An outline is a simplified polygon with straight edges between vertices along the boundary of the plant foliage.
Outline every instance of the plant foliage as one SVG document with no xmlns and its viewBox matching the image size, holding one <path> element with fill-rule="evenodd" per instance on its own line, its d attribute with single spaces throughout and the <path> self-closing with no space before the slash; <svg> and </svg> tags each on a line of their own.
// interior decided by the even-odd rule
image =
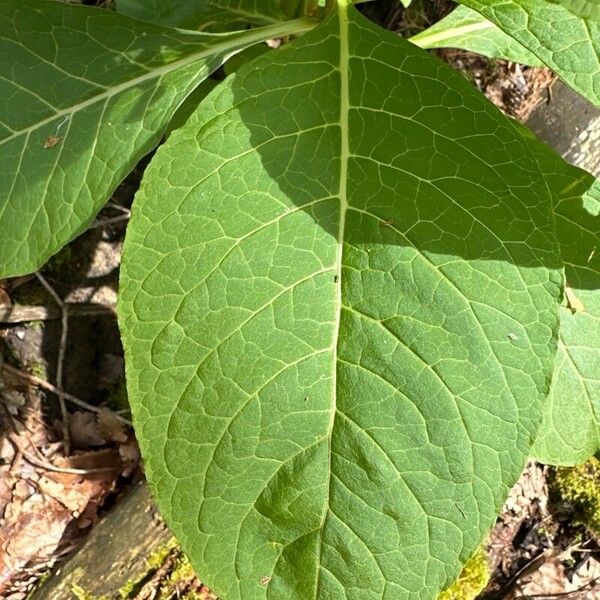
<svg viewBox="0 0 600 600">
<path fill-rule="evenodd" d="M 530 145 L 546 178 L 553 201 L 557 235 L 565 270 L 566 285 L 563 304 L 560 308 L 560 327 L 556 360 L 551 389 L 543 414 L 542 424 L 531 452 L 540 462 L 562 465 L 574 465 L 583 462 L 600 450 L 600 317 L 600 256 L 598 243 L 600 239 L 600 183 L 588 173 L 569 165 L 545 145 L 530 137 Z"/>
<path fill-rule="evenodd" d="M 365 20 L 356 10 L 343 8 L 309 34 L 242 69 L 211 94 L 180 130 L 161 147 L 144 179 L 128 234 L 120 309 L 139 435 L 151 478 L 157 483 L 166 517 L 210 586 L 228 598 L 254 598 L 268 594 L 262 578 L 272 577 L 267 589 L 277 597 L 339 597 L 346 588 L 383 595 L 386 587 L 394 597 L 431 596 L 456 576 L 460 561 L 475 550 L 524 462 L 551 372 L 560 275 L 545 183 L 521 134 L 460 76 L 426 53 Z"/>
<path fill-rule="evenodd" d="M 458 0 L 463 4 L 479 12 L 535 55 L 576 91 L 596 105 L 600 105 L 600 4 L 595 0 Z"/>
<path fill-rule="evenodd" d="M 257 25 L 268 25 L 286 20 L 301 15 L 305 6 L 317 8 L 317 0 L 271 0 L 267 2 L 263 0 L 176 0 L 116 0 L 116 7 L 119 12 L 135 18 L 163 25 L 215 31 L 224 31 L 237 28 L 242 30 L 248 22 Z"/>
<path fill-rule="evenodd" d="M 542 61 L 536 56 L 512 37 L 504 32 L 481 14 L 466 6 L 460 5 L 444 18 L 424 31 L 410 38 L 412 42 L 422 48 L 440 48 L 453 47 L 465 49 L 492 58 L 505 59 L 531 66 L 543 66 Z"/>
<path fill-rule="evenodd" d="M 193 89 L 232 54 L 282 31 L 278 26 L 221 36 L 165 29 L 105 11 L 39 0 L 15 1 L 0 3 L 0 137 L 0 155 L 2 159 L 0 226 L 4 239 L 2 250 L 2 276 L 10 276 L 35 271 L 53 254 L 87 227 L 115 188 L 143 156 L 157 144 L 175 109 Z M 296 23 L 297 32 L 307 28 L 304 22 Z M 288 24 L 283 31 L 294 30 Z"/>
<path fill-rule="evenodd" d="M 467 0 L 446 19 L 409 41 L 373 25 L 347 0 L 332 2 L 221 0 L 195 2 L 118 0 L 119 13 L 40 0 L 4 0 L 0 10 L 0 158 L 2 166 L 0 276 L 32 272 L 89 224 L 118 183 L 170 131 L 149 165 L 135 200 L 123 256 L 119 314 L 125 348 L 129 394 L 149 480 L 164 515 L 204 581 L 225 599 L 385 598 L 431 600 L 451 584 L 486 533 L 529 454 L 558 465 L 582 462 L 599 448 L 600 307 L 598 303 L 600 186 L 592 176 L 568 164 L 501 113 L 459 75 L 421 48 L 447 43 L 531 64 L 546 64 L 594 103 L 599 103 L 598 12 L 585 2 Z M 222 83 L 205 78 L 238 52 Z M 252 45 L 277 36 L 290 43 L 269 52 Z"/>
</svg>

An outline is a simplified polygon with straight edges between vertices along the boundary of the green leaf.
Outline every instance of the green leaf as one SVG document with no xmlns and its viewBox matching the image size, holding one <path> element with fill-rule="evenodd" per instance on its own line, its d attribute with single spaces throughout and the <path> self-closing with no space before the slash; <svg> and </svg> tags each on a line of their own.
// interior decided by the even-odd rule
<svg viewBox="0 0 600 600">
<path fill-rule="evenodd" d="M 463 4 L 476 10 L 528 49 L 576 91 L 584 96 L 593 103 L 600 106 L 600 4 L 594 1 L 584 0 L 458 0 Z"/>
<path fill-rule="evenodd" d="M 548 195 L 537 164 L 515 127 L 461 76 L 436 58 L 364 19 L 354 8 L 344 6 L 307 35 L 246 65 L 210 94 L 188 121 L 157 151 L 136 197 L 123 258 L 119 313 L 125 347 L 129 392 L 148 477 L 161 509 L 204 582 L 225 600 L 340 598 L 432 599 L 453 580 L 492 524 L 508 490 L 521 472 L 548 388 L 554 355 L 561 276 Z"/>
<path fill-rule="evenodd" d="M 119 12 L 135 18 L 163 25 L 211 31 L 223 31 L 246 28 L 247 24 L 264 25 L 276 23 L 300 16 L 304 7 L 304 0 L 149 0 L 116 0 L 116 7 Z"/>
<path fill-rule="evenodd" d="M 225 63 L 223 70 L 226 76 L 228 76 L 236 72 L 243 65 L 255 59 L 266 52 L 270 50 L 269 46 L 266 44 L 256 44 L 237 54 Z"/>
<path fill-rule="evenodd" d="M 11 0 L 0 3 L 0 128 L 0 229 L 4 238 L 0 250 L 0 278 L 35 271 L 53 254 L 88 226 L 114 189 L 140 159 L 157 144 L 173 112 L 191 90 L 230 55 L 281 30 L 306 29 L 308 25 L 295 23 L 226 36 L 179 32 L 139 22 L 109 11 L 36 0 Z"/>
<path fill-rule="evenodd" d="M 208 77 L 197 86 L 185 99 L 179 106 L 172 116 L 165 131 L 165 136 L 169 135 L 172 131 L 182 126 L 193 112 L 195 111 L 199 104 L 213 89 L 219 85 L 219 81 L 210 77 Z M 228 61 L 224 64 L 227 64 L 231 61 Z"/>
<path fill-rule="evenodd" d="M 547 179 L 555 206 L 556 228 L 565 270 L 567 292 L 560 313 L 560 330 L 554 375 L 540 430 L 532 451 L 533 456 L 541 462 L 549 464 L 570 465 L 581 463 L 600 450 L 600 183 L 586 171 L 570 165 L 551 149 L 532 137 L 530 144 Z"/>
<path fill-rule="evenodd" d="M 465 6 L 460 5 L 444 18 L 422 32 L 410 38 L 411 42 L 424 49 L 439 48 L 459 48 L 478 53 L 491 58 L 508 60 L 532 66 L 543 66 L 543 62 L 519 43 L 477 12 Z"/>
</svg>

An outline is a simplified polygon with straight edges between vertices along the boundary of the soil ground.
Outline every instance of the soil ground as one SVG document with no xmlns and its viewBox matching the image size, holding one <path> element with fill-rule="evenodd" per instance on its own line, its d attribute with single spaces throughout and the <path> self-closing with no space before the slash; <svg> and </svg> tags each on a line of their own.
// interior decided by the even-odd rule
<svg viewBox="0 0 600 600">
<path fill-rule="evenodd" d="M 43 281 L 35 275 L 0 282 L 0 367 L 0 425 L 4 434 L 0 447 L 0 597 L 13 600 L 25 599 L 35 582 L 75 548 L 106 512 L 117 507 L 124 491 L 143 476 L 136 441 L 130 425 L 124 384 L 123 357 L 115 315 L 120 257 L 129 208 L 147 160 L 121 185 L 89 230 L 64 249 L 41 270 Z M 548 468 L 531 462 L 513 490 L 486 547 L 493 575 L 480 599 L 533 598 L 587 600 L 600 599 L 600 588 L 593 587 L 600 576 L 600 550 L 597 539 L 582 525 L 576 525 L 573 509 L 548 493 Z M 553 78 L 548 70 L 523 67 L 503 61 L 491 61 L 467 52 L 446 49 L 438 54 L 461 72 L 506 113 L 524 122 L 537 104 L 552 101 L 547 88 Z M 171 551 L 143 589 L 129 598 L 155 598 L 180 557 L 178 548 Z M 406 24 L 392 1 L 373 16 L 389 28 L 399 30 Z M 64 419 L 58 395 L 51 391 L 62 368 L 62 388 L 72 396 L 66 400 L 69 416 Z M 188 578 L 176 597 L 193 590 L 209 597 L 198 580 Z M 433 2 L 423 14 L 430 20 L 444 13 L 449 3 Z M 66 338 L 61 341 L 65 318 L 51 291 L 68 304 Z"/>
</svg>

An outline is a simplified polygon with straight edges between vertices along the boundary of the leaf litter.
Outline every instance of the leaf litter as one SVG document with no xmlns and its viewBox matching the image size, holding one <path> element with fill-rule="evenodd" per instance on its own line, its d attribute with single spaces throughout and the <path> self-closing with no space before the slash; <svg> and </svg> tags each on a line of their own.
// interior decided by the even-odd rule
<svg viewBox="0 0 600 600">
<path fill-rule="evenodd" d="M 66 452 L 63 417 L 57 407 L 56 367 L 61 345 L 61 319 L 15 324 L 6 321 L 0 325 L 0 563 L 0 597 L 9 600 L 24 600 L 38 578 L 74 550 L 126 487 L 140 478 L 140 454 L 131 429 L 120 413 L 126 406 L 108 406 L 123 386 L 123 362 L 114 311 L 84 313 L 73 310 L 63 348 L 65 401 L 68 406 L 68 436 L 71 448 Z M 69 306 L 114 303 L 124 224 L 122 220 L 95 228 L 72 244 L 67 251 L 51 260 L 43 272 L 45 280 Z M 55 301 L 36 278 L 26 277 L 0 281 L 0 305 L 9 308 L 21 305 L 55 307 Z M 108 207 L 104 212 L 109 220 L 116 209 Z M 82 399 L 82 407 L 75 406 L 69 398 Z"/>
</svg>

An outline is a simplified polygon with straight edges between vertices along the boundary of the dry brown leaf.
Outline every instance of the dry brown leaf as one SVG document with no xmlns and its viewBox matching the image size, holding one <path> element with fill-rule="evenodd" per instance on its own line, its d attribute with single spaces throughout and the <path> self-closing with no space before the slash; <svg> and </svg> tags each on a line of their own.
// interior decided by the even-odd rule
<svg viewBox="0 0 600 600">
<path fill-rule="evenodd" d="M 100 431 L 105 440 L 121 443 L 127 442 L 128 438 L 126 431 L 125 424 L 119 419 L 115 413 L 107 409 L 102 409 L 97 416 L 97 422 Z"/>
<path fill-rule="evenodd" d="M 141 457 L 139 447 L 136 440 L 132 437 L 127 444 L 120 444 L 118 449 L 122 464 L 123 464 L 123 470 L 122 474 L 126 477 L 131 475 L 138 467 L 140 462 Z"/>
<path fill-rule="evenodd" d="M 532 595 L 543 594 L 555 594 L 567 592 L 569 583 L 564 566 L 558 557 L 554 556 L 548 558 L 537 570 L 518 580 L 515 592 L 515 598 Z"/>
<path fill-rule="evenodd" d="M 47 472 L 40 478 L 39 485 L 44 494 L 52 497 L 71 511 L 73 517 L 78 518 L 85 514 L 87 519 L 96 515 L 97 509 L 103 502 L 107 495 L 114 490 L 116 482 L 121 470 L 118 451 L 112 450 L 102 450 L 104 451 L 89 452 L 58 459 L 54 463 L 57 467 L 76 469 L 89 469 L 89 473 L 79 474 L 56 472 Z"/>
<path fill-rule="evenodd" d="M 26 505 L 19 512 L 19 518 L 8 523 L 2 521 L 0 529 L 0 597 L 10 590 L 13 583 L 21 576 L 28 565 L 49 560 L 55 553 L 64 539 L 65 531 L 72 519 L 71 512 L 55 500 L 43 501 L 39 496 L 34 499 L 27 501 Z"/>
<path fill-rule="evenodd" d="M 10 307 L 12 304 L 11 299 L 9 295 L 4 288 L 0 286 L 0 307 Z"/>
<path fill-rule="evenodd" d="M 95 415 L 90 412 L 76 411 L 70 415 L 69 421 L 69 425 L 71 440 L 74 448 L 85 449 L 105 445 L 106 439 L 102 434 Z"/>
</svg>

